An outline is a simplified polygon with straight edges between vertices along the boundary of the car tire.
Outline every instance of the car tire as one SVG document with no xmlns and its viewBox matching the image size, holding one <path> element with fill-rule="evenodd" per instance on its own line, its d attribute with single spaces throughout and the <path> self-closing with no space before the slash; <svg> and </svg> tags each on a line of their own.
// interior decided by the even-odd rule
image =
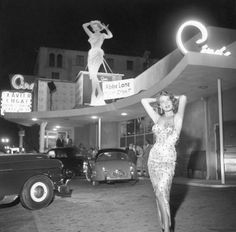
<svg viewBox="0 0 236 232">
<path fill-rule="evenodd" d="M 20 197 L 20 199 L 22 206 L 26 208 L 31 210 L 35 210 L 43 208 L 49 205 L 52 201 L 54 196 L 53 185 L 52 181 L 46 176 L 42 175 L 37 175 L 39 176 L 34 176 L 27 180 L 24 185 Z"/>
<path fill-rule="evenodd" d="M 139 183 L 139 179 L 137 178 L 135 179 L 133 179 L 129 181 L 131 185 L 135 185 L 138 181 Z"/>
</svg>

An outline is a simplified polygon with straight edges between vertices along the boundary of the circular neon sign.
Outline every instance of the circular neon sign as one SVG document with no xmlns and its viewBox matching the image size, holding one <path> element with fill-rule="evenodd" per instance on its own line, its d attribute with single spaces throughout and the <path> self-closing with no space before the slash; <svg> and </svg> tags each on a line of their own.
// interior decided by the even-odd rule
<svg viewBox="0 0 236 232">
<path fill-rule="evenodd" d="M 208 33 L 206 27 L 201 23 L 197 21 L 191 20 L 192 21 L 188 21 L 181 25 L 177 32 L 176 41 L 179 48 L 183 54 L 186 54 L 188 51 L 185 47 L 182 41 L 182 33 L 185 28 L 189 26 L 193 26 L 198 28 L 199 29 L 201 33 L 201 38 L 195 42 L 198 44 L 201 44 L 205 42 L 206 41 L 208 37 Z"/>
<path fill-rule="evenodd" d="M 193 26 L 199 29 L 201 33 L 201 38 L 196 41 L 197 44 L 202 44 L 206 42 L 208 38 L 208 33 L 206 27 L 201 23 L 197 21 L 191 20 L 190 20 L 181 25 L 177 32 L 176 40 L 178 48 L 180 49 L 183 54 L 185 54 L 189 52 L 185 47 L 182 40 L 182 34 L 185 28 L 189 26 Z M 207 46 L 209 45 L 205 44 L 201 47 L 201 49 L 200 53 L 204 53 L 216 55 L 222 55 L 227 56 L 231 55 L 231 53 L 230 51 L 226 51 L 226 47 L 224 45 L 222 48 L 218 49 L 213 49 Z"/>
</svg>

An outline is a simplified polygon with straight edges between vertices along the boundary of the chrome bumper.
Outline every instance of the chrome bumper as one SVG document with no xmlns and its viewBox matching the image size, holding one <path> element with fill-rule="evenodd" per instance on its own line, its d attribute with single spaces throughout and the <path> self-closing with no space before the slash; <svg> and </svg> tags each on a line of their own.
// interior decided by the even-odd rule
<svg viewBox="0 0 236 232">
<path fill-rule="evenodd" d="M 63 197 L 71 197 L 72 193 L 72 188 L 71 190 L 69 186 L 68 185 L 68 184 L 70 181 L 70 179 L 66 179 L 68 180 L 63 181 L 65 180 L 62 180 L 60 185 L 58 185 L 57 191 L 56 195 Z"/>
</svg>

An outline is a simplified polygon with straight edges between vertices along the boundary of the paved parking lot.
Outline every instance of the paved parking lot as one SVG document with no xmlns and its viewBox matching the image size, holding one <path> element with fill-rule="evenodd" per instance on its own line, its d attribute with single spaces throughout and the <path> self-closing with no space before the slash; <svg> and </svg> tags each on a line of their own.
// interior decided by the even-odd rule
<svg viewBox="0 0 236 232">
<path fill-rule="evenodd" d="M 73 193 L 71 198 L 62 198 L 56 197 L 54 201 L 49 207 L 36 211 L 31 211 L 24 209 L 20 204 L 9 208 L 0 209 L 0 232 L 58 232 L 62 231 L 71 232 L 151 232 L 157 232 L 161 231 L 157 218 L 155 201 L 153 192 L 149 179 L 140 180 L 135 186 L 129 183 L 103 184 L 94 187 L 84 180 L 79 179 L 75 179 L 70 184 L 73 189 Z M 175 232 L 231 232 L 236 231 L 236 188 L 215 188 L 193 187 L 186 185 L 174 184 L 172 190 L 171 196 L 172 214 L 175 219 Z"/>
</svg>

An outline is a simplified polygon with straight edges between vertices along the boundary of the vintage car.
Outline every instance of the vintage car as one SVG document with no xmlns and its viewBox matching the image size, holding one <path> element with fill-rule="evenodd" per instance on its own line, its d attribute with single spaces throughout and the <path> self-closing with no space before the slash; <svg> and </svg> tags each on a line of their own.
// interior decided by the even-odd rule
<svg viewBox="0 0 236 232">
<path fill-rule="evenodd" d="M 79 176 L 83 175 L 83 167 L 84 157 L 81 153 L 79 149 L 76 147 L 55 147 L 57 148 L 52 148 L 47 151 L 46 154 L 52 159 L 59 159 L 63 164 L 63 169 L 65 173 L 68 178 L 71 178 L 75 176 Z"/>
<path fill-rule="evenodd" d="M 98 183 L 103 181 L 107 182 L 124 181 L 131 181 L 135 184 L 138 179 L 136 165 L 130 160 L 126 151 L 122 149 L 116 148 L 108 148 L 99 150 L 94 159 L 89 161 L 84 164 L 84 170 L 87 180 L 90 181 L 93 185 L 97 185 Z"/>
<path fill-rule="evenodd" d="M 62 196 L 69 196 L 71 193 L 67 184 L 68 184 L 69 179 L 66 178 L 62 171 L 63 165 L 59 160 L 53 160 L 49 159 L 46 155 L 40 154 L 0 154 L 0 205 L 10 204 L 10 202 L 3 201 L 13 195 L 12 200 L 18 199 L 21 203 L 23 207 L 32 210 L 40 209 L 47 206 L 52 202 L 54 198 L 54 194 L 58 194 Z"/>
</svg>

